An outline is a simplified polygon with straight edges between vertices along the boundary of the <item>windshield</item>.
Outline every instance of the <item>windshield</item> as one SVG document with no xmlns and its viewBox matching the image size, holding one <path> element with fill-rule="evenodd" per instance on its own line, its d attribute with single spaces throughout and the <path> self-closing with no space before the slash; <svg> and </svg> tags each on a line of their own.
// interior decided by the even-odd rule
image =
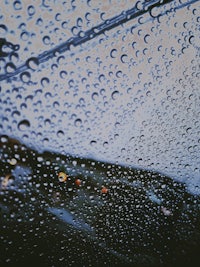
<svg viewBox="0 0 200 267">
<path fill-rule="evenodd" d="M 60 266 L 54 262 L 60 261 L 65 267 L 67 262 L 72 266 L 95 266 L 119 264 L 146 266 L 149 261 L 154 266 L 175 262 L 195 253 L 199 240 L 196 227 L 199 217 L 200 174 L 199 103 L 200 96 L 199 83 L 199 1 L 148 0 L 144 1 L 58 1 L 54 0 L 30 1 L 11 1 L 3 0 L 0 9 L 0 106 L 1 175 L 1 206 L 4 249 L 2 263 L 8 262 L 25 264 L 36 257 L 41 264 Z M 43 252 L 43 239 L 48 241 L 48 248 Z M 50 247 L 50 243 L 55 243 L 55 254 Z M 191 224 L 191 229 L 186 228 L 186 224 Z M 194 242 L 190 252 L 192 238 Z M 19 242 L 19 249 L 14 249 Z M 182 249 L 180 242 L 185 244 Z M 172 242 L 174 234 L 176 241 Z M 81 259 L 77 259 L 77 253 Z"/>
</svg>

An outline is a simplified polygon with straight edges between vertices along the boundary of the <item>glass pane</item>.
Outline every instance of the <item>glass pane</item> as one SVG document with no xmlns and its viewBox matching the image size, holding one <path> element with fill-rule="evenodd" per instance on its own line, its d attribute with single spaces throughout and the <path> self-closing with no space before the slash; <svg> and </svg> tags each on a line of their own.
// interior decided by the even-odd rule
<svg viewBox="0 0 200 267">
<path fill-rule="evenodd" d="M 0 9 L 0 130 L 1 174 L 0 178 L 1 248 L 0 265 L 15 266 L 19 264 L 26 266 L 32 262 L 46 266 L 171 266 L 179 264 L 192 266 L 198 256 L 200 242 L 199 217 L 200 176 L 199 137 L 200 94 L 199 85 L 199 1 L 167 0 L 120 1 L 114 0 L 96 1 L 63 1 L 53 0 L 31 1 L 13 1 L 3 0 Z"/>
</svg>

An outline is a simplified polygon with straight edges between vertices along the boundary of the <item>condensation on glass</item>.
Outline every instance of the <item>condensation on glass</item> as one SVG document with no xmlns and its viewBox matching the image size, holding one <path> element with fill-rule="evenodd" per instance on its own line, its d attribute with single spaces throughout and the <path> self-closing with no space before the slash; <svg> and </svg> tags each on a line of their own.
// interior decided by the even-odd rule
<svg viewBox="0 0 200 267">
<path fill-rule="evenodd" d="M 200 235 L 196 228 L 199 221 L 200 169 L 200 159 L 199 118 L 200 114 L 199 65 L 199 1 L 168 0 L 124 1 L 111 0 L 101 1 L 52 1 L 48 0 L 34 1 L 13 1 L 3 0 L 0 7 L 0 132 L 1 172 L 0 201 L 3 234 L 1 240 L 4 245 L 3 263 L 17 263 L 26 264 L 37 256 L 38 263 L 55 266 L 66 266 L 66 261 L 70 266 L 121 265 L 157 266 L 185 260 L 184 255 L 193 255 L 189 248 L 193 246 L 194 256 Z M 179 240 L 184 246 L 179 246 Z M 176 242 L 172 243 L 175 235 Z"/>
</svg>

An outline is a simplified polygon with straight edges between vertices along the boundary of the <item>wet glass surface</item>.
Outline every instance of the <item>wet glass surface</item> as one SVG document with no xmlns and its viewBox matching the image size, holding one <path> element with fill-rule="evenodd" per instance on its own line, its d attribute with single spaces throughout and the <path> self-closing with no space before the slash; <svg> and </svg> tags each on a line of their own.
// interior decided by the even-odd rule
<svg viewBox="0 0 200 267">
<path fill-rule="evenodd" d="M 134 1 L 11 1 L 3 0 L 0 7 L 0 160 L 1 167 L 0 188 L 1 241 L 0 266 L 27 266 L 32 263 L 45 266 L 194 266 L 199 257 L 200 238 L 199 219 L 200 196 L 199 117 L 200 113 L 199 66 L 199 1 L 174 1 L 170 0 Z"/>
</svg>

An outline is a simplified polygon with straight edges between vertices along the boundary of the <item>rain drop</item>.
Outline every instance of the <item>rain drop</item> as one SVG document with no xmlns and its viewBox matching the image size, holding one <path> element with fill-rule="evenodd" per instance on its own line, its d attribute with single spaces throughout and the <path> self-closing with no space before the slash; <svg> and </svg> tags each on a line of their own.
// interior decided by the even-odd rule
<svg viewBox="0 0 200 267">
<path fill-rule="evenodd" d="M 5 25 L 1 24 L 0 27 L 0 35 L 2 35 L 6 34 L 7 30 L 7 27 Z"/>
<path fill-rule="evenodd" d="M 55 20 L 58 21 L 62 20 L 61 19 L 61 15 L 62 14 L 58 13 L 55 15 Z"/>
<path fill-rule="evenodd" d="M 91 146 L 95 146 L 97 142 L 98 141 L 92 140 L 90 143 Z"/>
<path fill-rule="evenodd" d="M 108 148 L 108 142 L 104 142 L 103 145 L 104 148 Z"/>
<path fill-rule="evenodd" d="M 50 37 L 48 36 L 44 36 L 43 38 L 43 42 L 45 45 L 49 45 L 51 40 L 50 41 Z"/>
<path fill-rule="evenodd" d="M 44 87 L 48 85 L 49 83 L 49 79 L 46 77 L 45 77 L 41 79 L 41 85 Z"/>
<path fill-rule="evenodd" d="M 110 53 L 111 58 L 116 58 L 117 50 L 116 49 L 112 49 Z"/>
<path fill-rule="evenodd" d="M 7 63 L 5 67 L 6 73 L 11 73 L 15 71 L 16 70 L 16 66 L 12 63 L 8 63 L 8 65 Z"/>
<path fill-rule="evenodd" d="M 42 18 L 38 18 L 38 21 L 37 19 L 36 25 L 41 26 L 43 25 L 43 22 Z"/>
<path fill-rule="evenodd" d="M 8 142 L 8 136 L 4 135 L 2 136 L 1 136 L 0 140 L 3 144 L 4 143 Z"/>
<path fill-rule="evenodd" d="M 65 20 L 62 24 L 62 28 L 64 29 L 67 29 L 68 24 Z"/>
<path fill-rule="evenodd" d="M 128 56 L 125 54 L 124 53 L 121 57 L 121 61 L 122 63 L 126 63 L 127 61 Z"/>
<path fill-rule="evenodd" d="M 144 38 L 144 42 L 147 44 L 148 44 L 150 37 L 149 33 L 148 35 L 147 33 Z"/>
<path fill-rule="evenodd" d="M 20 121 L 18 125 L 18 129 L 21 131 L 25 131 L 28 130 L 29 126 L 30 128 L 30 122 L 27 120 L 23 120 L 21 121 Z"/>
<path fill-rule="evenodd" d="M 20 116 L 20 112 L 16 110 L 12 112 L 12 117 L 14 118 L 18 118 Z"/>
<path fill-rule="evenodd" d="M 21 10 L 22 9 L 22 5 L 20 1 L 15 1 L 13 4 L 15 10 Z"/>
<path fill-rule="evenodd" d="M 189 37 L 189 42 L 190 44 L 194 44 L 194 41 L 195 39 L 193 35 Z"/>
<path fill-rule="evenodd" d="M 31 58 L 29 58 L 26 63 L 27 67 L 33 70 L 36 70 L 38 65 L 39 65 L 39 62 L 37 58 L 33 57 Z"/>
<path fill-rule="evenodd" d="M 21 81 L 24 83 L 28 83 L 30 80 L 31 75 L 30 74 L 29 72 L 23 72 L 20 76 Z"/>
<path fill-rule="evenodd" d="M 67 72 L 63 70 L 63 71 L 60 72 L 60 77 L 63 79 L 65 79 L 67 75 Z"/>
<path fill-rule="evenodd" d="M 94 100 L 94 101 L 98 99 L 98 95 L 99 96 L 97 92 L 94 92 L 92 95 L 92 100 Z"/>
<path fill-rule="evenodd" d="M 31 5 L 28 7 L 28 12 L 29 16 L 33 16 L 35 13 L 35 7 Z"/>
<path fill-rule="evenodd" d="M 80 27 L 82 26 L 83 22 L 82 18 L 79 17 L 77 20 L 77 26 Z"/>
<path fill-rule="evenodd" d="M 27 41 L 29 38 L 29 33 L 25 31 L 21 33 L 20 37 L 23 41 Z"/>
<path fill-rule="evenodd" d="M 113 92 L 111 96 L 113 100 L 116 100 L 119 95 L 119 90 L 118 92 L 117 90 Z"/>
<path fill-rule="evenodd" d="M 78 119 L 75 120 L 74 124 L 76 127 L 80 127 L 82 123 L 82 120 L 78 118 Z"/>
<path fill-rule="evenodd" d="M 57 133 L 57 137 L 60 138 L 64 136 L 64 132 L 61 130 L 60 129 Z"/>
</svg>

